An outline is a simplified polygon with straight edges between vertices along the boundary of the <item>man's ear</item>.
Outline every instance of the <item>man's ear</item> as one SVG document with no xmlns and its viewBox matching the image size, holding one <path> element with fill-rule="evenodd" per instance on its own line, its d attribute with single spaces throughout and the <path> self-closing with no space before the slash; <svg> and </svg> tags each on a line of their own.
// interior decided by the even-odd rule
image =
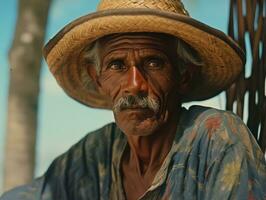
<svg viewBox="0 0 266 200">
<path fill-rule="evenodd" d="M 179 93 L 182 95 L 184 95 L 188 93 L 192 88 L 191 88 L 195 82 L 196 80 L 196 76 L 199 75 L 199 66 L 191 65 L 189 67 L 188 65 L 184 72 L 182 72 L 179 82 Z"/>
</svg>

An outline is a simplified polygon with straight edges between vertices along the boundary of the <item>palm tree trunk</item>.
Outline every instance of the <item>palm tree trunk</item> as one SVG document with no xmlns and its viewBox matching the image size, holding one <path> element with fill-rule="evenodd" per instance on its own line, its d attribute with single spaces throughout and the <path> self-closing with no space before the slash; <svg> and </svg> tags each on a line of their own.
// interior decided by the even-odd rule
<svg viewBox="0 0 266 200">
<path fill-rule="evenodd" d="M 50 4 L 50 0 L 19 0 L 18 13 L 15 33 L 13 43 L 9 53 L 10 69 L 9 93 L 8 102 L 8 108 L 7 129 L 5 155 L 4 170 L 4 190 L 7 190 L 16 186 L 27 183 L 33 178 L 35 162 L 35 146 L 36 142 L 37 118 L 38 104 L 39 88 L 40 72 L 42 57 L 42 52 L 41 50 L 43 45 L 48 12 Z"/>
</svg>

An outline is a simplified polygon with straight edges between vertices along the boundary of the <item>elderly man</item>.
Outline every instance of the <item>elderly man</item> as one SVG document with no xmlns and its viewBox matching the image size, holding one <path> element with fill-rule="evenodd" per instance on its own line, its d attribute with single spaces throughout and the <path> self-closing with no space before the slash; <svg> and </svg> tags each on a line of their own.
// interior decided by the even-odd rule
<svg viewBox="0 0 266 200">
<path fill-rule="evenodd" d="M 64 154 L 56 159 L 45 174 L 28 185 L 20 187 L 5 194 L 1 199 L 43 200 L 128 199 L 200 199 L 204 200 L 237 199 L 266 199 L 266 167 L 263 155 L 251 134 L 242 121 L 232 113 L 193 105 L 188 111 L 180 106 L 184 102 L 210 98 L 229 86 L 238 76 L 245 61 L 243 53 L 232 40 L 220 32 L 189 17 L 182 4 L 177 0 L 129 0 L 104 0 L 99 5 L 98 12 L 83 17 L 68 25 L 47 44 L 44 51 L 48 65 L 61 87 L 73 98 L 86 105 L 101 108 L 112 108 L 116 123 L 110 124 L 88 135 Z"/>
</svg>

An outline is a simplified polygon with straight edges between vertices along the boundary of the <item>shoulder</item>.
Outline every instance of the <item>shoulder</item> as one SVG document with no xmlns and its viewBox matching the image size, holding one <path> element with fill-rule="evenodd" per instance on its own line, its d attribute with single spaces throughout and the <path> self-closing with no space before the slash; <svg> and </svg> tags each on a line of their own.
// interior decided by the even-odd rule
<svg viewBox="0 0 266 200">
<path fill-rule="evenodd" d="M 209 152 L 209 155 L 214 159 L 230 149 L 238 149 L 239 153 L 249 156 L 249 158 L 253 158 L 256 153 L 256 157 L 264 157 L 255 139 L 250 131 L 243 121 L 235 114 L 229 111 L 225 111 L 212 108 L 208 108 L 199 106 L 192 106 L 186 113 L 183 120 L 184 132 L 183 142 L 186 146 L 190 146 L 193 148 L 199 147 L 199 151 Z"/>
<path fill-rule="evenodd" d="M 115 123 L 110 123 L 99 129 L 89 133 L 82 139 L 71 147 L 68 151 L 56 158 L 52 163 L 42 178 L 35 180 L 30 184 L 16 188 L 4 194 L 1 198 L 1 200 L 12 200 L 16 199 L 27 200 L 32 200 L 43 199 L 45 200 L 60 199 L 64 200 L 66 195 L 71 191 L 78 190 L 82 187 L 84 177 L 88 177 L 93 183 L 98 177 L 98 166 L 100 163 L 109 162 L 111 158 L 110 153 L 111 153 L 112 143 L 119 138 L 120 132 Z M 75 188 L 64 188 L 71 184 L 75 186 Z M 54 198 L 55 194 L 57 198 Z"/>
<path fill-rule="evenodd" d="M 266 182 L 266 165 L 264 155 L 249 129 L 241 119 L 235 114 L 229 111 L 224 111 L 211 108 L 193 107 L 187 111 L 192 115 L 196 115 L 192 123 L 195 131 L 195 136 L 192 149 L 196 149 L 200 153 L 201 159 L 205 159 L 207 168 L 206 174 L 215 174 L 216 178 L 220 172 L 220 179 L 226 180 L 229 177 L 241 177 L 236 184 L 244 188 L 244 185 L 249 186 L 248 190 L 252 191 L 254 194 L 258 195 L 264 192 L 265 194 Z M 215 187 L 211 184 L 211 188 Z M 198 114 L 193 114 L 198 112 Z"/>
<path fill-rule="evenodd" d="M 92 182 L 98 178 L 99 172 L 99 166 L 103 168 L 111 162 L 112 154 L 112 148 L 114 141 L 119 138 L 120 132 L 115 123 L 111 123 L 97 130 L 92 132 L 87 135 L 77 143 L 71 147 L 68 151 L 54 160 L 45 174 L 45 183 L 49 183 L 50 189 L 58 191 L 65 191 L 65 185 L 79 182 L 85 177 L 89 178 Z M 62 185 L 62 188 L 58 187 Z"/>
<path fill-rule="evenodd" d="M 110 179 L 110 170 L 112 159 L 112 151 L 113 145 L 117 140 L 121 140 L 123 135 L 114 122 L 105 126 L 95 131 L 90 133 L 76 144 L 71 147 L 67 152 L 56 159 L 50 166 L 44 176 L 45 177 L 44 182 L 45 185 L 42 192 L 42 196 L 48 196 L 52 194 L 55 199 L 81 199 L 90 196 L 95 196 L 97 199 L 101 185 L 105 186 Z M 82 198 L 78 196 L 82 194 Z"/>
<path fill-rule="evenodd" d="M 37 178 L 39 179 L 35 179 L 31 184 L 24 185 L 19 187 L 17 187 L 3 194 L 0 198 L 0 200 L 34 200 L 39 199 L 43 182 L 43 178 Z"/>
<path fill-rule="evenodd" d="M 118 128 L 115 123 L 110 123 L 94 131 L 89 133 L 83 138 L 78 142 L 71 147 L 67 152 L 60 156 L 55 160 L 58 164 L 65 165 L 66 163 L 66 159 L 71 161 L 72 163 L 79 162 L 84 156 L 89 159 L 96 160 L 101 158 L 102 154 L 106 153 L 106 151 L 109 151 L 111 147 L 113 142 L 118 138 L 120 134 L 120 130 Z"/>
<path fill-rule="evenodd" d="M 224 122 L 222 121 L 229 119 L 231 122 L 231 120 L 236 121 L 234 120 L 241 122 L 239 123 L 243 123 L 242 121 L 237 115 L 230 111 L 220 110 L 215 108 L 199 106 L 191 106 L 188 110 L 188 112 L 187 112 L 190 117 L 193 116 L 195 122 L 199 125 L 201 125 L 207 121 L 211 119 L 216 119 L 219 121 Z"/>
<path fill-rule="evenodd" d="M 190 138 L 193 138 L 193 142 L 192 142 L 194 146 L 200 146 L 201 151 L 208 152 L 209 160 L 214 160 L 225 155 L 232 154 L 236 152 L 240 158 L 256 163 L 265 163 L 263 154 L 256 140 L 253 135 L 245 124 L 240 117 L 233 113 L 229 111 L 220 110 L 212 108 L 208 108 L 199 106 L 192 106 L 188 111 L 187 118 L 189 118 L 189 130 Z"/>
<path fill-rule="evenodd" d="M 214 108 L 210 108 L 198 106 L 192 106 L 188 111 L 188 116 L 192 119 L 191 124 L 198 129 L 201 134 L 206 135 L 211 139 L 221 139 L 225 142 L 230 144 L 232 143 L 236 143 L 240 141 L 245 142 L 244 140 L 254 139 L 251 133 L 248 128 L 242 120 L 235 114 L 230 111 L 219 110 Z"/>
</svg>

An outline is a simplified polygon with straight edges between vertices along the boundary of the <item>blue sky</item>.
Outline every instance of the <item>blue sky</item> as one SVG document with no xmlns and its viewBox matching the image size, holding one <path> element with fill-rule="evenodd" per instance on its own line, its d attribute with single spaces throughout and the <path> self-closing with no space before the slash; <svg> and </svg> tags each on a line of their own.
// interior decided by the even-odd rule
<svg viewBox="0 0 266 200">
<path fill-rule="evenodd" d="M 49 71 L 45 63 L 42 68 L 41 85 L 41 89 L 38 121 L 39 121 L 37 145 L 37 155 L 36 176 L 40 175 L 44 172 L 55 157 L 65 151 L 72 145 L 84 136 L 89 132 L 96 129 L 113 120 L 112 113 L 108 111 L 91 109 L 77 103 L 73 100 L 66 96 L 56 83 Z M 0 0 L 0 92 L 0 194 L 1 188 L 3 165 L 3 158 L 5 126 L 6 120 L 7 94 L 9 70 L 7 57 L 9 48 L 11 44 L 15 25 L 17 4 L 17 0 Z M 86 14 L 95 10 L 98 0 L 54 0 L 50 11 L 46 42 L 50 38 L 65 25 L 74 19 L 82 15 Z M 191 16 L 214 27 L 226 32 L 227 28 L 227 20 L 228 16 L 229 0 L 183 0 L 184 3 Z M 223 94 L 218 97 L 203 103 L 219 108 L 223 108 L 224 102 Z M 194 104 L 199 104 L 199 102 L 194 102 Z"/>
</svg>

